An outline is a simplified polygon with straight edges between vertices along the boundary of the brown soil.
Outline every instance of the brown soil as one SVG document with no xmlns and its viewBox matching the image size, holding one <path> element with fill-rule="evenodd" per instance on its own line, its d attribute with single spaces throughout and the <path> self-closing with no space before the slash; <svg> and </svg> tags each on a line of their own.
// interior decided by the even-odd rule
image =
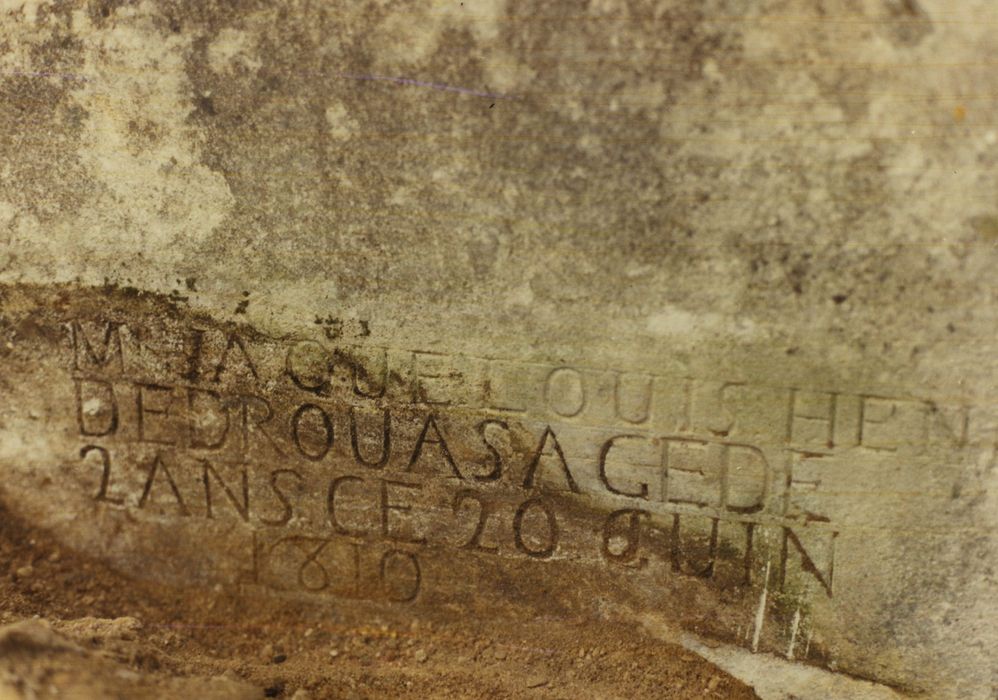
<svg viewBox="0 0 998 700">
<path fill-rule="evenodd" d="M 102 564 L 64 549 L 45 533 L 31 529 L 0 508 L 0 698 L 86 697 L 331 698 L 400 697 L 584 697 L 755 698 L 751 689 L 699 657 L 675 645 L 650 638 L 635 628 L 603 619 L 568 622 L 521 615 L 519 619 L 442 610 L 432 618 L 349 602 L 332 607 L 234 589 L 178 589 L 125 577 Z"/>
</svg>

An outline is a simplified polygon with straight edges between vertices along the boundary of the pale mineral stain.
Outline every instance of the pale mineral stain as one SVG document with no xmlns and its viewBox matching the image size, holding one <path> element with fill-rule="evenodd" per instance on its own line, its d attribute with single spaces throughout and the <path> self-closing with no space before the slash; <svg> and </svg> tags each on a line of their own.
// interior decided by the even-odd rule
<svg viewBox="0 0 998 700">
<path fill-rule="evenodd" d="M 72 83 L 69 99 L 85 113 L 78 157 L 101 194 L 86 201 L 80 210 L 60 212 L 46 229 L 46 236 L 17 236 L 11 241 L 12 251 L 45 262 L 46 275 L 64 278 L 88 272 L 77 257 L 62 254 L 68 250 L 129 260 L 134 254 L 163 263 L 178 261 L 185 247 L 205 239 L 224 219 L 235 202 L 223 176 L 204 165 L 195 129 L 189 122 L 196 101 L 184 68 L 192 46 L 192 36 L 172 34 L 162 25 L 156 4 L 146 3 L 116 8 L 107 25 L 96 28 L 85 9 L 72 12 L 71 28 L 83 47 L 83 65 L 75 72 L 89 79 Z M 21 64 L 20 69 L 27 73 L 37 67 Z M 23 56 L 29 56 L 31 42 L 25 45 Z"/>
<path fill-rule="evenodd" d="M 211 69 L 217 73 L 223 74 L 232 72 L 240 67 L 252 71 L 258 70 L 263 64 L 259 56 L 255 53 L 254 34 L 229 27 L 220 30 L 218 35 L 208 47 L 208 58 Z"/>
<path fill-rule="evenodd" d="M 94 76 L 101 89 L 82 87 L 72 94 L 88 114 L 80 157 L 110 196 L 91 205 L 91 210 L 83 213 L 82 219 L 99 218 L 104 224 L 94 235 L 156 257 L 173 257 L 171 243 L 181 240 L 189 244 L 205 238 L 223 219 L 234 202 L 222 175 L 202 165 L 192 129 L 186 122 L 193 109 L 184 63 L 191 44 L 190 36 L 168 36 L 155 26 L 155 5 L 147 2 L 135 7 L 118 8 L 119 17 L 110 30 L 92 34 L 87 17 L 80 12 L 80 33 L 85 36 L 85 72 Z M 127 147 L 135 118 L 150 118 L 161 135 L 140 152 L 132 154 Z M 165 164 L 174 165 L 164 172 Z"/>
<path fill-rule="evenodd" d="M 22 14 L 25 20 L 29 23 L 33 23 L 37 20 L 40 7 L 51 4 L 45 0 L 0 0 L 0 13 L 11 14 Z"/>
<path fill-rule="evenodd" d="M 663 309 L 649 316 L 646 321 L 646 330 L 651 334 L 660 336 L 693 337 L 706 333 L 727 333 L 744 338 L 748 338 L 760 334 L 757 325 L 749 319 L 730 316 L 714 312 L 694 312 L 676 306 Z"/>
<path fill-rule="evenodd" d="M 428 3 L 417 9 L 410 7 L 393 8 L 386 14 L 370 37 L 370 44 L 374 50 L 375 66 L 380 75 L 397 75 L 412 80 L 440 83 L 431 76 L 410 74 L 410 67 L 419 64 L 438 51 L 448 52 L 453 50 L 442 40 L 447 30 L 466 31 L 478 46 L 486 84 L 477 90 L 484 93 L 493 92 L 501 94 L 511 93 L 528 86 L 537 74 L 536 70 L 516 56 L 504 37 L 513 20 L 507 15 L 507 0 L 488 0 L 484 2 L 440 2 Z"/>
<path fill-rule="evenodd" d="M 406 7 L 392 8 L 380 24 L 373 39 L 379 50 L 378 61 L 391 65 L 418 63 L 438 48 L 443 31 L 448 28 L 467 29 L 478 41 L 491 41 L 497 39 L 502 29 L 507 0 L 487 0 L 473 3 L 439 2 L 425 3 L 418 8 Z"/>
<path fill-rule="evenodd" d="M 341 103 L 337 102 L 328 106 L 325 112 L 325 116 L 329 129 L 330 135 L 336 139 L 343 140 L 347 139 L 356 132 L 358 128 L 356 122 L 350 117 L 347 108 Z"/>
<path fill-rule="evenodd" d="M 13 222 L 17 213 L 16 208 L 8 202 L 0 200 L 0 227 L 5 227 L 10 226 Z"/>
</svg>

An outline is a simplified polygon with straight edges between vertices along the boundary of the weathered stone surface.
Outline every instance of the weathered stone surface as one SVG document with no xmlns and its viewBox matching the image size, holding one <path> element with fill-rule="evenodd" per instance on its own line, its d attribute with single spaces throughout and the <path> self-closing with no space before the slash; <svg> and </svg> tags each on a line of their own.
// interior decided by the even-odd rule
<svg viewBox="0 0 998 700">
<path fill-rule="evenodd" d="M 510 604 L 553 616 L 664 617 L 679 628 L 935 697 L 994 696 L 996 371 L 994 357 L 998 131 L 993 127 L 995 9 L 985 1 L 891 0 L 542 3 L 516 0 L 399 6 L 386 3 L 8 2 L 0 26 L 0 457 L 3 502 L 14 512 L 123 571 L 187 585 L 238 585 L 333 605 L 361 599 L 378 605 L 499 615 Z"/>
</svg>

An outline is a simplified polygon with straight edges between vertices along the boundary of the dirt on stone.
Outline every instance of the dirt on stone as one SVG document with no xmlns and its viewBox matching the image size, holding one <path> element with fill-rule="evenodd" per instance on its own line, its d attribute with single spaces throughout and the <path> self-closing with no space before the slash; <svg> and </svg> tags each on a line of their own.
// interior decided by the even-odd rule
<svg viewBox="0 0 998 700">
<path fill-rule="evenodd" d="M 651 638 L 642 631 L 607 619 L 565 621 L 525 615 L 517 619 L 491 617 L 487 611 L 440 611 L 432 617 L 350 602 L 328 605 L 283 599 L 236 587 L 176 588 L 123 576 L 101 563 L 65 549 L 46 533 L 26 526 L 0 505 L 0 698 L 94 697 L 311 698 L 440 697 L 568 697 L 755 698 L 752 689 L 682 647 Z"/>
</svg>

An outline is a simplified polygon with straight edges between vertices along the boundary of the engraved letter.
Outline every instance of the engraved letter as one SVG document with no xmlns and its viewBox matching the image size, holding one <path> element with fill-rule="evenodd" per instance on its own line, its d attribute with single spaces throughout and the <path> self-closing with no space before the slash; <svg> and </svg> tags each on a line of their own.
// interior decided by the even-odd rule
<svg viewBox="0 0 998 700">
<path fill-rule="evenodd" d="M 190 388 L 187 390 L 188 424 L 190 447 L 196 449 L 217 449 L 223 445 L 229 429 L 229 414 L 219 394 L 213 391 Z M 203 409 L 198 411 L 199 405 Z"/>
<path fill-rule="evenodd" d="M 118 409 L 114 390 L 112 385 L 108 382 L 97 380 L 79 380 L 74 380 L 78 426 L 82 435 L 91 436 L 104 436 L 116 433 L 118 425 Z M 103 416 L 103 421 L 97 420 Z"/>
<path fill-rule="evenodd" d="M 549 436 L 554 450 L 554 454 L 558 459 L 570 490 L 578 494 L 579 490 L 571 474 L 562 449 L 553 431 L 547 426 L 538 446 L 528 465 L 523 483 L 523 487 L 527 489 L 533 489 L 535 473 L 543 456 L 551 456 L 544 452 Z"/>
<path fill-rule="evenodd" d="M 303 476 L 294 470 L 290 469 L 279 469 L 271 472 L 270 482 L 270 486 L 276 496 L 281 503 L 283 508 L 282 514 L 279 518 L 271 519 L 261 517 L 260 522 L 266 525 L 273 526 L 284 526 L 293 518 L 293 509 L 291 501 L 287 495 L 278 487 L 278 478 L 285 474 L 292 475 L 297 478 L 299 482 L 303 482 Z"/>
<path fill-rule="evenodd" d="M 394 549 L 390 549 L 385 552 L 381 559 L 379 572 L 381 581 L 386 597 L 393 602 L 410 602 L 416 599 L 419 592 L 421 583 L 421 569 L 416 554 Z M 389 572 L 394 561 L 407 561 L 411 572 L 412 581 L 407 589 L 397 589 L 391 585 Z"/>
<path fill-rule="evenodd" d="M 564 417 L 573 417 L 579 415 L 585 407 L 586 397 L 583 379 L 580 372 L 570 367 L 560 367 L 553 370 L 548 376 L 545 383 L 545 398 L 549 408 L 558 415 Z"/>
<path fill-rule="evenodd" d="M 163 421 L 168 419 L 173 398 L 171 387 L 141 383 L 136 385 L 136 413 L 138 441 L 162 444 L 173 444 L 174 440 L 169 437 L 169 424 L 160 423 L 157 427 L 154 421 L 150 426 L 149 418 L 155 416 L 163 416 Z"/>
<path fill-rule="evenodd" d="M 600 480 L 609 492 L 614 494 L 647 499 L 649 490 L 647 483 L 641 483 L 637 491 L 625 491 L 616 487 L 611 484 L 607 475 L 606 462 L 608 454 L 616 441 L 620 441 L 628 439 L 632 439 L 645 440 L 644 436 L 628 434 L 626 435 L 620 435 L 609 438 L 603 445 L 600 451 L 599 460 L 599 472 Z"/>
<path fill-rule="evenodd" d="M 476 428 L 480 435 L 485 446 L 492 458 L 492 470 L 487 474 L 474 476 L 474 480 L 485 482 L 501 480 L 502 474 L 502 467 L 503 467 L 501 455 L 495 446 L 489 442 L 486 431 L 491 426 L 495 426 L 508 431 L 509 429 L 508 424 L 504 421 L 493 419 L 487 419 L 478 423 Z"/>
<path fill-rule="evenodd" d="M 190 512 L 183 500 L 182 496 L 175 482 L 166 465 L 162 460 L 161 456 L 157 453 L 150 466 L 149 474 L 141 496 L 138 505 L 140 509 L 144 507 L 150 496 L 158 472 L 162 470 L 177 503 L 182 516 L 189 516 Z"/>
<path fill-rule="evenodd" d="M 103 369 L 108 366 L 112 359 L 117 359 L 119 371 L 123 370 L 123 356 L 120 332 L 121 323 L 110 321 L 106 322 L 102 341 L 96 349 L 87 337 L 80 321 L 73 321 L 70 325 L 71 334 L 74 351 L 74 370 L 86 369 L 81 364 L 81 349 L 85 358 L 92 366 Z"/>
<path fill-rule="evenodd" d="M 826 573 L 822 573 L 810 555 L 806 550 L 798 536 L 791 528 L 784 526 L 783 531 L 780 574 L 779 580 L 780 590 L 784 589 L 785 585 L 789 555 L 788 543 L 792 542 L 800 556 L 802 569 L 813 576 L 821 585 L 830 599 L 833 595 L 834 545 L 838 532 L 831 530 L 828 549 Z"/>
<path fill-rule="evenodd" d="M 461 548 L 466 549 L 494 552 L 498 550 L 497 546 L 486 547 L 481 544 L 481 539 L 493 506 L 474 491 L 470 490 L 461 490 L 456 493 L 453 503 L 453 510 L 456 515 L 465 500 L 472 500 L 478 503 L 478 514 L 476 527 L 468 541 L 461 545 Z"/>
<path fill-rule="evenodd" d="M 412 352 L 413 374 L 413 389 L 414 403 L 420 403 L 430 405 L 447 405 L 452 403 L 452 396 L 456 384 L 461 378 L 461 373 L 452 367 L 453 358 L 438 353 L 422 352 Z M 424 371 L 431 368 L 432 372 Z"/>
<path fill-rule="evenodd" d="M 606 518 L 603 528 L 602 553 L 610 561 L 621 564 L 631 564 L 637 555 L 640 544 L 642 519 L 649 514 L 645 511 L 634 509 L 624 509 L 612 512 Z M 618 523 L 626 518 L 625 529 L 622 535 L 615 533 Z M 623 539 L 623 547 L 618 550 L 613 546 L 619 539 Z M 647 561 L 643 558 L 636 563 L 639 567 Z"/>
<path fill-rule="evenodd" d="M 768 461 L 760 449 L 751 445 L 731 443 L 723 445 L 722 470 L 722 501 L 728 511 L 740 513 L 754 513 L 763 510 L 770 489 L 771 473 Z"/>
<path fill-rule="evenodd" d="M 95 500 L 120 505 L 124 504 L 124 498 L 116 498 L 109 496 L 111 472 L 111 461 L 109 453 L 105 448 L 94 445 L 86 445 L 80 451 L 80 455 L 81 459 L 85 459 L 90 452 L 95 451 L 100 455 L 102 466 L 102 473 L 100 485 L 97 495 L 95 496 Z"/>
<path fill-rule="evenodd" d="M 334 529 L 338 534 L 350 536 L 360 536 L 364 534 L 362 530 L 350 530 L 339 522 L 336 516 L 336 497 L 339 489 L 343 484 L 353 482 L 364 482 L 360 477 L 345 475 L 333 479 L 330 483 L 327 496 L 327 512 L 330 522 Z"/>
<path fill-rule="evenodd" d="M 213 380 L 215 382 L 219 382 L 223 373 L 228 367 L 229 353 L 234 348 L 238 348 L 242 357 L 242 363 L 249 372 L 253 379 L 259 379 L 258 374 L 254 364 L 249 355 L 243 340 L 235 333 L 230 333 L 227 338 L 227 344 L 215 369 Z"/>
<path fill-rule="evenodd" d="M 297 343 L 289 349 L 286 359 L 286 370 L 293 383 L 299 388 L 312 393 L 320 393 L 327 387 L 332 368 L 331 358 L 321 344 L 315 341 L 306 340 Z"/>
<path fill-rule="evenodd" d="M 380 398 L 384 396 L 386 392 L 388 384 L 388 356 L 387 349 L 381 348 L 381 358 L 380 385 L 376 386 L 361 387 L 362 381 L 370 385 L 370 379 L 371 375 L 368 371 L 365 365 L 360 362 L 355 358 L 351 362 L 353 371 L 352 374 L 353 392 L 357 395 L 367 398 Z"/>
<path fill-rule="evenodd" d="M 352 451 L 357 462 L 365 466 L 375 469 L 380 469 L 386 466 L 390 457 L 390 444 L 391 436 L 390 415 L 387 409 L 383 409 L 382 442 L 381 452 L 378 459 L 369 461 L 362 456 L 360 449 L 356 413 L 356 409 L 352 406 L 349 411 L 349 423 Z"/>
<path fill-rule="evenodd" d="M 389 511 L 406 512 L 411 511 L 411 505 L 390 502 L 388 487 L 393 486 L 417 491 L 421 489 L 420 485 L 382 479 L 381 484 L 380 497 L 381 535 L 387 539 L 400 542 L 425 543 L 425 538 L 406 538 L 392 533 L 389 524 Z"/>
<path fill-rule="evenodd" d="M 427 417 L 421 432 L 418 438 L 411 458 L 406 471 L 411 471 L 413 467 L 420 457 L 423 449 L 424 443 L 439 445 L 443 458 L 449 466 L 453 474 L 459 479 L 463 479 L 456 465 L 444 439 L 437 425 L 433 414 L 431 412 Z M 427 436 L 431 426 L 436 437 L 435 439 L 429 439 Z"/>
<path fill-rule="evenodd" d="M 548 558 L 553 554 L 558 544 L 559 532 L 554 512 L 541 498 L 532 498 L 522 503 L 515 512 L 513 523 L 514 535 L 516 547 L 532 558 Z M 527 546 L 523 534 L 523 520 L 528 511 L 535 507 L 541 509 L 546 518 L 548 531 L 547 542 L 544 546 L 534 549 Z"/>
<path fill-rule="evenodd" d="M 293 442 L 300 453 L 307 459 L 313 461 L 319 461 L 325 457 L 333 444 L 334 434 L 332 423 L 327 413 L 318 405 L 307 403 L 300 406 L 292 416 L 291 423 Z M 322 437 L 314 445 L 310 445 L 312 440 L 302 440 L 301 423 L 307 413 L 317 415 L 321 426 Z M 307 433 L 314 433 L 312 429 Z"/>
<path fill-rule="evenodd" d="M 208 460 L 202 460 L 203 468 L 203 481 L 206 503 L 206 518 L 213 518 L 211 491 L 211 482 L 209 478 L 209 473 L 213 474 L 215 478 L 222 487 L 228 498 L 244 521 L 249 522 L 249 496 L 247 472 L 245 466 L 241 470 L 242 504 Z"/>
<path fill-rule="evenodd" d="M 616 415 L 630 424 L 639 424 L 647 422 L 650 418 L 654 378 L 646 374 L 642 398 L 632 405 L 637 410 L 625 411 L 625 403 L 622 399 L 623 385 L 632 383 L 624 381 L 628 375 L 619 372 L 616 376 L 614 394 Z"/>
<path fill-rule="evenodd" d="M 283 456 L 283 452 L 274 439 L 263 426 L 273 417 L 273 411 L 269 403 L 263 398 L 252 395 L 240 395 L 238 399 L 241 407 L 241 454 L 245 457 L 249 449 L 250 434 L 260 432 L 277 454 Z M 255 411 L 251 410 L 251 405 L 263 410 Z"/>
<path fill-rule="evenodd" d="M 788 443 L 796 446 L 832 449 L 834 447 L 838 394 L 832 393 L 802 392 L 796 388 L 790 389 L 789 398 Z"/>
</svg>

